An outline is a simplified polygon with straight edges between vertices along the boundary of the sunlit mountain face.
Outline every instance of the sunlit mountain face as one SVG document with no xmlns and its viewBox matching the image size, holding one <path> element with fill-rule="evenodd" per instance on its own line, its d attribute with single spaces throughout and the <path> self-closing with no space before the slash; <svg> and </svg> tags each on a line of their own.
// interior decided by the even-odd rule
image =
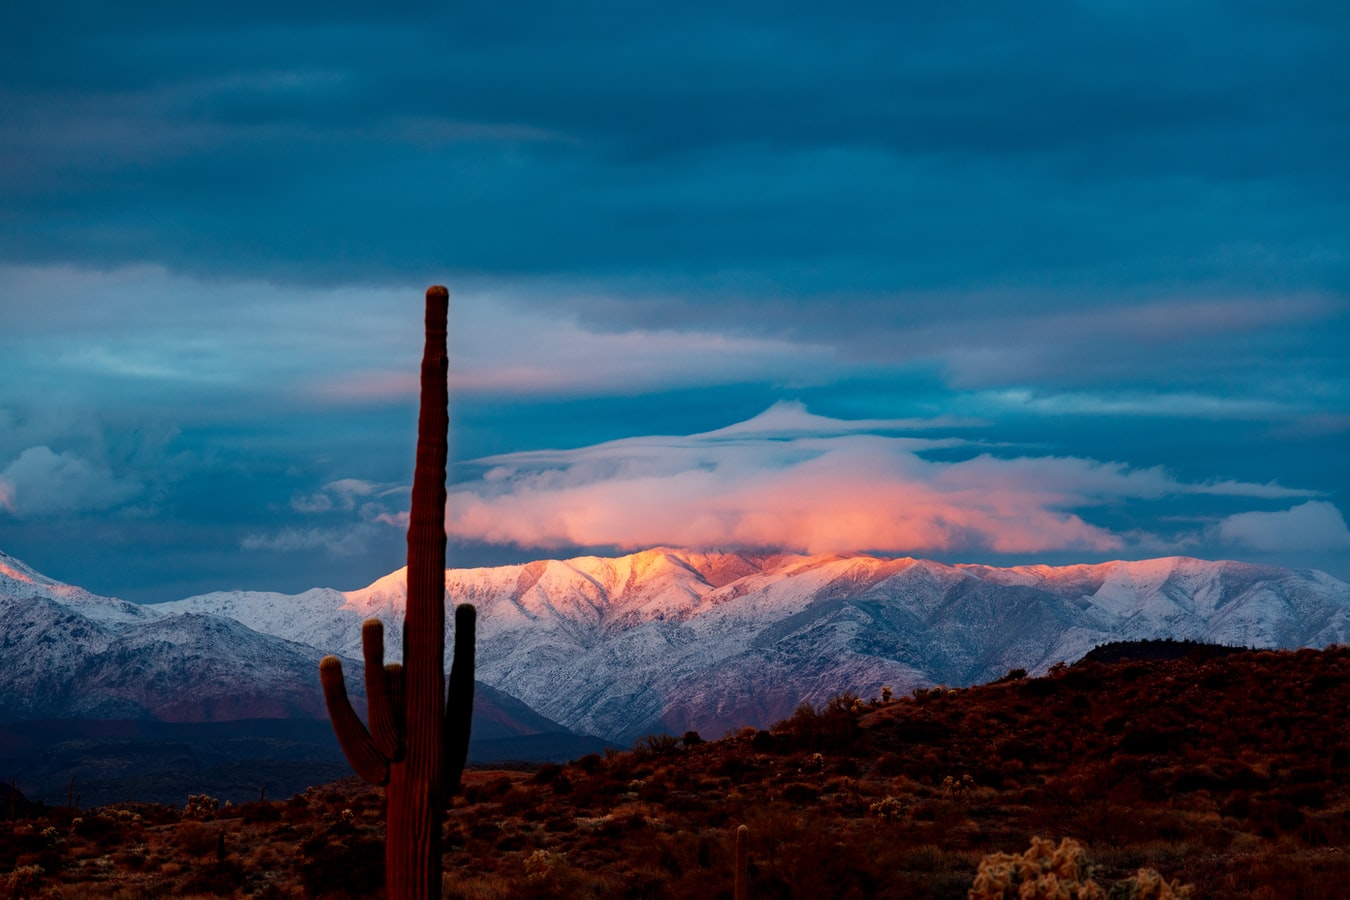
<svg viewBox="0 0 1350 900">
<path fill-rule="evenodd" d="M 1254 647 L 1319 647 L 1350 640 L 1350 585 L 1319 572 L 1177 557 L 1065 567 L 948 565 L 920 559 L 838 554 L 764 554 L 660 548 L 617 557 L 585 557 L 446 572 L 448 602 L 474 604 L 479 609 L 477 678 L 562 729 L 624 742 L 653 730 L 720 732 L 746 724 L 762 726 L 789 715 L 801 702 L 820 703 L 844 690 L 871 696 L 887 685 L 898 693 L 933 684 L 966 685 L 995 680 L 1013 669 L 1043 671 L 1110 641 L 1169 638 Z M 323 715 L 315 675 L 318 657 L 330 652 L 359 659 L 361 623 L 371 616 L 386 622 L 387 658 L 398 658 L 406 592 L 403 569 L 352 592 L 318 587 L 296 595 L 271 592 L 218 592 L 158 605 L 131 605 L 53 582 L 8 559 L 29 580 L 0 577 L 0 615 L 7 624 L 0 660 L 7 717 L 146 717 L 182 721 Z"/>
</svg>

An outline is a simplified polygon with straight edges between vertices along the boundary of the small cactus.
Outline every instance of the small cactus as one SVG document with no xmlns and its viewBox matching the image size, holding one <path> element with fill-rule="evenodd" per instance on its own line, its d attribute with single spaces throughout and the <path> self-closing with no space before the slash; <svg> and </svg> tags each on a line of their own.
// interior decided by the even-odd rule
<svg viewBox="0 0 1350 900">
<path fill-rule="evenodd" d="M 736 830 L 735 849 L 734 900 L 748 900 L 748 855 L 749 829 L 747 825 L 741 823 Z"/>
<path fill-rule="evenodd" d="M 869 812 L 886 822 L 893 822 L 897 820 L 903 815 L 904 807 L 898 798 L 889 795 L 880 800 L 873 803 L 869 806 Z"/>
<path fill-rule="evenodd" d="M 219 799 L 205 794 L 189 795 L 182 814 L 184 819 L 193 820 L 205 820 L 213 818 L 219 809 Z"/>
<path fill-rule="evenodd" d="M 1065 837 L 1057 847 L 1051 840 L 1033 838 L 1029 849 L 1022 854 L 995 853 L 984 857 L 968 896 L 969 900 L 1190 900 L 1192 888 L 1175 882 L 1168 883 L 1154 870 L 1141 869 L 1132 877 L 1116 883 L 1107 891 L 1091 878 L 1084 848 L 1076 841 Z"/>
</svg>

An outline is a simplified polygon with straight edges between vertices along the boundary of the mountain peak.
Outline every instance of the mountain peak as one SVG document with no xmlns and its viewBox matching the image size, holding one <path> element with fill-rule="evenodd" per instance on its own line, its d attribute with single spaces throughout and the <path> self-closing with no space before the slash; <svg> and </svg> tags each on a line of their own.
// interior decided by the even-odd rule
<svg viewBox="0 0 1350 900">
<path fill-rule="evenodd" d="M 1037 673 L 1110 641 L 1171 638 L 1241 646 L 1292 648 L 1350 642 L 1350 586 L 1320 573 L 1178 557 L 1069 566 L 990 567 L 858 554 L 813 556 L 657 547 L 613 558 L 587 556 L 489 568 L 447 570 L 447 601 L 478 606 L 478 678 L 574 731 L 622 741 L 659 729 L 716 734 L 745 724 L 761 726 L 790 715 L 801 702 L 820 704 L 845 690 L 872 697 L 885 685 L 902 694 L 917 686 L 982 684 L 1018 667 Z M 156 630 L 166 648 L 191 645 L 188 632 L 225 633 L 208 619 L 182 619 L 183 612 L 230 618 L 256 632 L 292 641 L 315 654 L 361 655 L 361 621 L 374 615 L 384 621 L 387 659 L 400 655 L 407 573 L 399 569 L 354 592 L 318 588 L 296 595 L 236 590 L 146 608 L 94 597 L 67 586 L 37 584 L 41 576 L 6 556 L 4 565 L 27 578 L 3 580 L 0 603 L 19 610 L 25 597 L 44 597 L 45 618 L 27 631 L 36 639 L 60 619 L 66 639 L 107 646 L 141 617 L 180 617 Z M 29 659 L 0 651 L 0 671 L 22 671 Z"/>
</svg>

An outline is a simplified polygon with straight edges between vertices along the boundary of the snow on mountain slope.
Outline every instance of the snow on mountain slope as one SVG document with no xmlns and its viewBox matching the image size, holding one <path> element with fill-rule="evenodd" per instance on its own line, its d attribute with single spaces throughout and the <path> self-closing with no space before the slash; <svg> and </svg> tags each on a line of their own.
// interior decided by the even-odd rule
<svg viewBox="0 0 1350 900">
<path fill-rule="evenodd" d="M 1169 636 L 1247 646 L 1318 646 L 1350 640 L 1350 586 L 1321 573 L 1179 558 L 1063 567 L 1028 566 L 1008 569 L 860 556 L 760 556 L 656 549 L 614 559 L 590 557 L 446 572 L 448 598 L 473 603 L 479 608 L 478 678 L 574 730 L 624 741 L 661 727 L 678 733 L 691 728 L 715 735 L 744 724 L 764 725 L 789 715 L 800 702 L 819 703 L 846 689 L 871 697 L 886 683 L 901 692 L 926 684 L 963 685 L 990 680 L 1018 667 L 1040 672 L 1059 660 L 1073 661 L 1101 642 Z M 265 593 L 211 594 L 159 606 L 158 612 L 228 615 L 250 627 L 331 652 L 359 656 L 359 622 L 371 614 L 385 620 L 387 654 L 398 655 L 406 590 L 401 569 L 358 592 L 315 590 L 294 597 Z"/>
<path fill-rule="evenodd" d="M 0 599 L 19 600 L 37 598 L 52 599 L 90 619 L 107 625 L 124 624 L 147 621 L 155 616 L 154 612 L 146 607 L 125 601 L 96 596 L 81 588 L 61 583 L 38 573 L 20 561 L 0 551 Z"/>
<path fill-rule="evenodd" d="M 97 595 L 44 577 L 13 558 L 0 553 L 0 718 L 15 720 L 42 718 L 150 718 L 187 722 L 244 718 L 299 717 L 317 718 L 326 715 L 315 672 L 322 652 L 247 628 L 231 618 L 215 615 L 172 613 Z M 363 694 L 359 680 L 349 684 L 353 694 Z"/>
<path fill-rule="evenodd" d="M 1163 637 L 1265 647 L 1319 646 L 1350 641 L 1350 586 L 1321 573 L 1179 558 L 1060 567 L 1028 566 L 1007 569 L 861 556 L 756 555 L 657 549 L 613 559 L 591 557 L 447 572 L 447 597 L 479 606 L 477 678 L 572 730 L 624 741 L 659 728 L 702 731 L 712 737 L 744 724 L 763 726 L 790 714 L 801 701 L 819 704 L 845 689 L 873 697 L 885 683 L 900 693 L 927 684 L 963 685 L 991 680 L 1016 667 L 1038 672 L 1108 641 Z M 0 716 L 153 716 L 181 720 L 323 714 L 314 667 L 325 652 L 360 659 L 360 622 L 374 615 L 386 623 L 387 657 L 398 658 L 406 594 L 405 571 L 399 570 L 358 591 L 315 589 L 296 595 L 265 592 L 214 593 L 149 607 L 103 598 L 44 577 L 10 557 L 0 554 Z M 359 663 L 348 668 L 352 694 L 361 694 Z"/>
</svg>

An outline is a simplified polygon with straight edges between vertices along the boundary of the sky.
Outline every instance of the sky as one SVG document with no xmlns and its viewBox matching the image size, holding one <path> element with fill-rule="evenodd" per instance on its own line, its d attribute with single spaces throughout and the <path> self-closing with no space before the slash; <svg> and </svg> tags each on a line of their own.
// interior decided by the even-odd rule
<svg viewBox="0 0 1350 900">
<path fill-rule="evenodd" d="M 432 283 L 451 288 L 450 563 L 473 566 L 659 546 L 882 554 L 1001 565 L 1062 564 L 1181 555 L 1321 569 L 1350 580 L 1350 10 L 1343 2 L 1152 2 L 648 4 L 78 3 L 16 5 L 0 33 L 0 549 L 57 579 L 144 603 L 227 589 L 359 588 L 402 565 L 415 433 L 423 292 Z"/>
</svg>

